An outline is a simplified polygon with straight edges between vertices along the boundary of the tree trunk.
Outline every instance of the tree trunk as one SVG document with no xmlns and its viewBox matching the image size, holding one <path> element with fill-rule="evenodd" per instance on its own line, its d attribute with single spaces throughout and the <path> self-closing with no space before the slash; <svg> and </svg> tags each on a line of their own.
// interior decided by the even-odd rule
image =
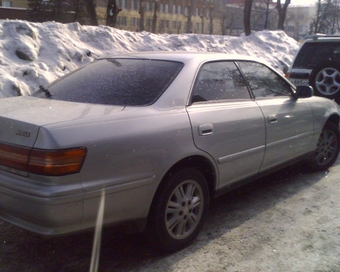
<svg viewBox="0 0 340 272">
<path fill-rule="evenodd" d="M 277 7 L 276 7 L 278 11 L 278 16 L 279 16 L 278 20 L 278 24 L 277 29 L 282 30 L 284 30 L 284 24 L 286 16 L 287 9 L 290 3 L 290 0 L 285 0 L 285 2 L 282 7 L 281 4 L 281 0 L 277 0 Z"/>
<path fill-rule="evenodd" d="M 108 26 L 115 27 L 117 23 L 118 14 L 122 9 L 117 6 L 117 0 L 108 0 L 107 9 L 106 13 L 107 13 L 106 21 L 106 25 Z"/>
<path fill-rule="evenodd" d="M 140 16 L 140 31 L 144 31 L 145 29 L 144 21 L 145 15 L 144 3 L 143 0 L 140 0 L 139 12 Z"/>
<path fill-rule="evenodd" d="M 156 33 L 157 18 L 158 8 L 158 1 L 155 1 L 154 4 L 154 10 L 152 22 L 152 31 L 150 32 L 155 33 Z"/>
<path fill-rule="evenodd" d="M 209 16 L 209 25 L 210 23 L 209 30 L 209 34 L 212 35 L 213 33 L 213 27 L 214 11 L 214 6 L 212 6 L 210 7 Z"/>
<path fill-rule="evenodd" d="M 248 36 L 251 34 L 251 16 L 252 0 L 245 0 L 244 13 L 244 27 L 245 35 Z"/>
<path fill-rule="evenodd" d="M 269 22 L 270 6 L 271 0 L 266 0 L 266 7 L 265 18 L 264 29 L 268 29 Z"/>
<path fill-rule="evenodd" d="M 193 7 L 191 2 L 187 7 L 188 13 L 187 28 L 186 32 L 188 33 L 192 33 L 193 32 L 192 29 L 192 11 Z"/>
<path fill-rule="evenodd" d="M 205 9 L 203 5 L 202 9 L 201 20 L 201 33 L 204 34 L 204 17 Z"/>
<path fill-rule="evenodd" d="M 93 2 L 93 0 L 84 0 L 84 3 L 88 17 L 89 17 L 89 21 L 90 25 L 93 25 L 98 26 L 97 14 L 96 13 L 95 6 Z"/>
</svg>

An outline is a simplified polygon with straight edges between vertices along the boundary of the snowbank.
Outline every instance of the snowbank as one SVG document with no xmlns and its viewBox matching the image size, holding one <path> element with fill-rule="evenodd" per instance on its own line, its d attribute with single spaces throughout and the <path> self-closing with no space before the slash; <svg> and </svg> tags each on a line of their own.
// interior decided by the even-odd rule
<svg viewBox="0 0 340 272">
<path fill-rule="evenodd" d="M 146 32 L 139 33 L 120 30 L 105 26 L 83 26 L 78 23 L 63 24 L 54 22 L 36 23 L 17 20 L 0 20 L 0 98 L 21 95 L 27 95 L 37 89 L 39 85 L 44 85 L 73 70 L 99 57 L 125 52 L 142 51 L 200 51 L 223 52 L 231 54 L 240 54 L 258 57 L 270 63 L 273 67 L 282 70 L 291 63 L 295 53 L 299 47 L 299 43 L 289 37 L 282 31 L 266 31 L 255 32 L 248 36 L 235 37 L 225 36 L 216 36 L 197 34 L 181 34 L 177 35 L 163 34 L 154 34 Z"/>
</svg>

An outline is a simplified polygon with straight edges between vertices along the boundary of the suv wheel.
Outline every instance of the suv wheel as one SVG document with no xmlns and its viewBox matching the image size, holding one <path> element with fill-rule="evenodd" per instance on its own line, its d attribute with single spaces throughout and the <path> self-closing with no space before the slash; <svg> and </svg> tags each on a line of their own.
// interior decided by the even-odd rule
<svg viewBox="0 0 340 272">
<path fill-rule="evenodd" d="M 340 65 L 336 63 L 332 62 L 328 62 L 320 65 L 315 68 L 312 72 L 310 78 L 310 85 L 314 88 L 315 95 L 331 99 L 333 99 L 340 95 Z"/>
</svg>

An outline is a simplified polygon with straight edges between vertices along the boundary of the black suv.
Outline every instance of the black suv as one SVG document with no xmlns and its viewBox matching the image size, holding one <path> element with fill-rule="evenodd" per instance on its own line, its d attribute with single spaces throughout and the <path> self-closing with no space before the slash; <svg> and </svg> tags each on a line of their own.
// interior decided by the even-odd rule
<svg viewBox="0 0 340 272">
<path fill-rule="evenodd" d="M 314 38 L 306 40 L 298 52 L 286 76 L 288 77 L 293 84 L 297 86 L 302 85 L 309 85 L 313 87 L 315 95 L 324 97 L 335 100 L 339 105 L 340 101 L 340 37 L 330 36 L 315 36 Z"/>
</svg>

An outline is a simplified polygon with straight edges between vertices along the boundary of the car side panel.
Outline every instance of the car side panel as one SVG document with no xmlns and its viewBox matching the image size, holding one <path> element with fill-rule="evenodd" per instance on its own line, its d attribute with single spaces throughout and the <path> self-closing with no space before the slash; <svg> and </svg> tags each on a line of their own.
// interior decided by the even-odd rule
<svg viewBox="0 0 340 272">
<path fill-rule="evenodd" d="M 262 112 L 258 106 L 254 101 L 247 101 L 212 103 L 195 104 L 187 108 L 190 118 L 195 145 L 212 156 L 218 166 L 220 176 L 219 181 L 218 188 L 221 188 L 241 179 L 257 174 L 262 163 L 265 149 L 265 126 Z"/>
<path fill-rule="evenodd" d="M 324 98 L 315 96 L 311 99 L 309 99 L 313 114 L 313 135 L 312 144 L 313 150 L 315 150 L 319 139 L 319 136 L 324 126 L 330 117 L 331 116 L 335 116 L 339 117 L 339 107 L 334 101 Z"/>
<path fill-rule="evenodd" d="M 261 167 L 261 171 L 271 168 L 314 150 L 312 145 L 313 127 L 313 114 L 308 99 L 296 99 L 292 97 L 283 97 L 281 98 L 258 99 L 257 102 L 261 108 L 266 119 L 266 151 L 264 161 Z"/>
</svg>

